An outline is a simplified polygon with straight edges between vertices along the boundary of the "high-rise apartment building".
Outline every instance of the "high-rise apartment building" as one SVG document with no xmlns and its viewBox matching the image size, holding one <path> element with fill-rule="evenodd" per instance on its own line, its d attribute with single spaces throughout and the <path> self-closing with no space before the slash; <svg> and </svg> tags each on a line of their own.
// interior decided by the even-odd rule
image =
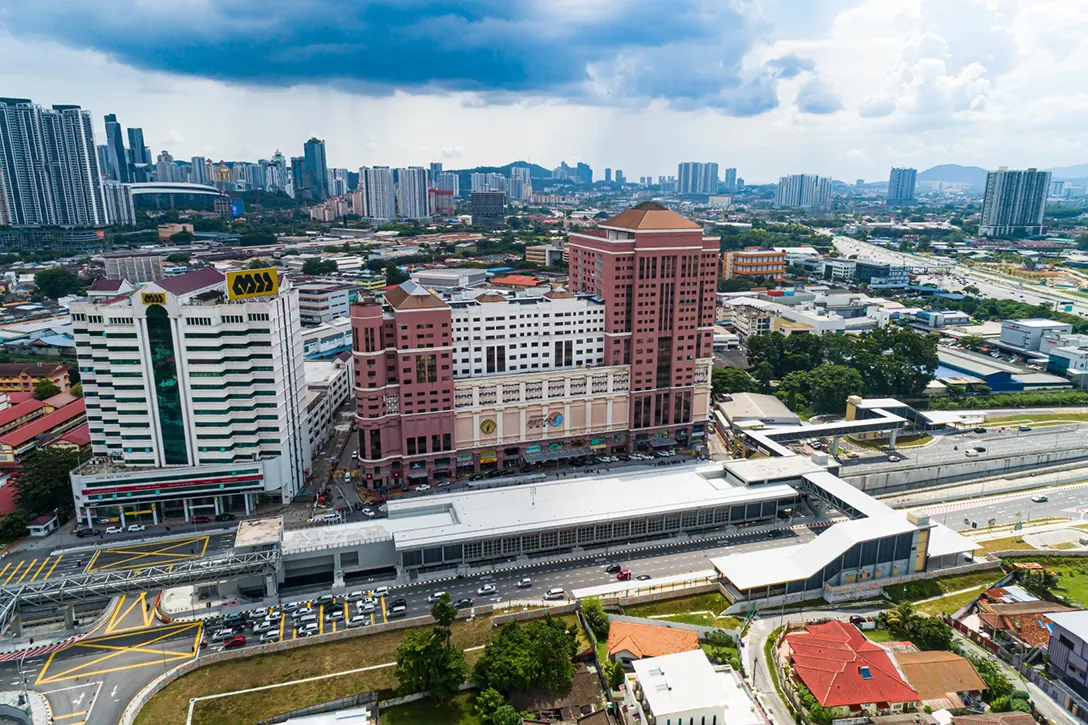
<svg viewBox="0 0 1088 725">
<path fill-rule="evenodd" d="M 393 172 L 389 167 L 382 166 L 374 167 L 361 167 L 359 171 L 360 177 L 360 185 L 365 192 L 367 216 L 374 219 L 390 220 L 396 218 L 396 193 Z"/>
<path fill-rule="evenodd" d="M 112 179 L 126 183 L 131 181 L 128 156 L 124 146 L 124 138 L 121 125 L 118 121 L 115 114 L 108 114 L 104 116 L 106 137 L 110 166 L 108 173 Z"/>
<path fill-rule="evenodd" d="M 909 203 L 914 200 L 917 180 L 917 171 L 913 168 L 892 168 L 890 173 L 887 198 L 889 204 L 900 204 Z"/>
<path fill-rule="evenodd" d="M 171 182 L 182 181 L 180 170 L 172 155 L 167 150 L 163 150 L 157 157 L 155 166 L 156 174 L 156 180 L 160 182 Z"/>
<path fill-rule="evenodd" d="M 626 183 L 626 178 L 623 173 L 622 169 L 617 169 L 615 173 L 615 183 L 621 186 Z"/>
<path fill-rule="evenodd" d="M 396 211 L 399 218 L 422 220 L 429 218 L 427 190 L 427 170 L 421 167 L 396 168 Z"/>
<path fill-rule="evenodd" d="M 0 227 L 5 226 L 10 226 L 13 222 L 11 214 L 11 210 L 8 206 L 9 202 L 4 174 L 4 168 L 0 164 Z"/>
<path fill-rule="evenodd" d="M 143 132 L 142 128 L 134 127 L 130 127 L 127 131 L 129 146 L 128 154 L 129 153 L 132 164 L 150 164 L 152 160 L 151 152 L 145 145 Z"/>
<path fill-rule="evenodd" d="M 730 167 L 725 169 L 724 178 L 724 184 L 726 193 L 734 193 L 738 190 L 737 183 L 737 172 L 736 168 Z"/>
<path fill-rule="evenodd" d="M 103 198 L 105 210 L 106 223 L 111 226 L 130 226 L 136 224 L 136 218 L 132 190 L 130 185 L 111 180 L 105 180 L 102 185 Z"/>
<path fill-rule="evenodd" d="M 1030 168 L 1026 170 L 1009 170 L 1004 166 L 997 171 L 988 172 L 979 233 L 985 236 L 998 236 L 1022 234 L 1028 235 L 1041 234 L 1043 230 L 1043 220 L 1047 195 L 1051 185 L 1051 173 Z"/>
<path fill-rule="evenodd" d="M 233 299 L 224 275 L 210 268 L 145 284 L 119 299 L 74 301 L 71 310 L 94 459 L 74 471 L 71 477 L 78 518 L 89 525 L 101 517 L 125 519 L 136 511 L 152 510 L 154 518 L 215 514 L 230 508 L 250 513 L 262 496 L 287 504 L 305 484 L 311 462 L 305 421 L 307 396 L 297 291 L 284 279 L 272 295 Z M 262 283 L 275 284 L 276 270 L 263 270 Z"/>
<path fill-rule="evenodd" d="M 718 181 L 718 164 L 714 162 L 684 162 L 679 164 L 677 176 L 678 184 L 677 192 L 681 194 L 706 195 L 717 193 Z"/>
<path fill-rule="evenodd" d="M 304 145 L 302 174 L 303 200 L 313 202 L 325 200 L 329 195 L 325 144 L 323 140 L 311 137 Z"/>
<path fill-rule="evenodd" d="M 347 193 L 348 189 L 348 169 L 344 168 L 333 168 L 328 170 L 327 188 L 330 197 L 341 196 Z"/>
<path fill-rule="evenodd" d="M 429 166 L 429 171 L 428 182 L 429 188 L 438 188 L 436 185 L 438 177 L 444 173 L 443 168 L 443 162 L 431 162 Z"/>
<path fill-rule="evenodd" d="M 690 443 L 694 434 L 693 423 L 701 423 L 708 402 L 704 388 L 710 376 L 706 362 L 712 355 L 714 304 L 719 258 L 718 237 L 704 236 L 702 227 L 654 202 L 642 203 L 600 224 L 596 233 L 572 232 L 568 243 L 571 291 L 598 295 L 605 300 L 605 365 L 630 365 L 631 375 L 631 427 L 636 448 L 682 441 Z"/>
<path fill-rule="evenodd" d="M 288 187 L 285 191 L 293 198 L 300 201 L 304 199 L 304 176 L 303 169 L 305 161 L 303 157 L 291 157 L 290 166 L 288 177 L 290 183 Z"/>
<path fill-rule="evenodd" d="M 579 161 L 576 166 L 576 175 L 580 183 L 588 185 L 593 184 L 593 173 L 592 169 L 589 165 Z"/>
<path fill-rule="evenodd" d="M 190 178 L 191 183 L 207 185 L 209 184 L 206 161 L 203 157 L 197 156 L 191 157 Z"/>
<path fill-rule="evenodd" d="M 604 173 L 604 179 L 605 183 L 612 183 L 612 170 L 610 167 L 606 167 Z"/>
<path fill-rule="evenodd" d="M 491 230 L 503 227 L 505 223 L 506 199 L 505 191 L 483 190 L 485 191 L 473 191 L 471 195 L 471 212 L 473 225 L 485 229 Z"/>
<path fill-rule="evenodd" d="M 105 144 L 100 144 L 96 146 L 96 154 L 99 168 L 103 178 L 112 178 L 109 171 L 110 167 L 110 155 L 108 146 Z"/>
<path fill-rule="evenodd" d="M 90 113 L 72 105 L 56 105 L 48 109 L 34 104 L 28 99 L 0 98 L 0 166 L 3 170 L 11 224 L 21 226 L 105 226 L 106 219 L 101 186 L 102 181 Z"/>
<path fill-rule="evenodd" d="M 452 172 L 442 172 L 437 176 L 435 188 L 443 190 L 452 191 L 455 197 L 460 196 L 459 181 L 459 175 Z"/>
<path fill-rule="evenodd" d="M 809 174 L 801 174 L 781 177 L 776 187 L 775 206 L 779 208 L 796 208 L 820 211 L 826 211 L 831 209 L 832 184 L 831 179 Z"/>
</svg>

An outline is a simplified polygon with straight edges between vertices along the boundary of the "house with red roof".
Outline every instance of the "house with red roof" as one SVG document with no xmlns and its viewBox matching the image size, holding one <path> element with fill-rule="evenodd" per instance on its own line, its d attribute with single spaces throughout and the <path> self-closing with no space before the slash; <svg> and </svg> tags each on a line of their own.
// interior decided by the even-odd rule
<svg viewBox="0 0 1088 725">
<path fill-rule="evenodd" d="M 861 714 L 872 716 L 907 712 L 917 709 L 921 698 L 885 648 L 869 640 L 853 625 L 838 620 L 820 624 L 808 624 L 802 630 L 786 633 L 776 651 L 776 659 L 787 675 L 784 680 L 793 689 L 799 683 L 809 690 L 817 701 L 837 718 Z"/>
</svg>

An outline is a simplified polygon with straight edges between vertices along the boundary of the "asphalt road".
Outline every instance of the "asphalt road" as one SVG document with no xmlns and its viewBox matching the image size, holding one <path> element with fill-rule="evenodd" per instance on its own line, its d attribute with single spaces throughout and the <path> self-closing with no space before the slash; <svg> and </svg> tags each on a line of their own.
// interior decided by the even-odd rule
<svg viewBox="0 0 1088 725">
<path fill-rule="evenodd" d="M 991 518 L 999 525 L 1050 517 L 1082 519 L 1088 514 L 1088 488 L 1077 487 L 1064 490 L 1060 488 L 1046 494 L 1048 501 L 1041 503 L 1031 502 L 1032 497 L 1038 495 L 1036 491 L 1026 491 L 1003 494 L 980 500 L 970 500 L 924 504 L 912 509 L 926 512 L 937 521 L 957 530 L 971 529 L 971 522 L 976 523 L 979 529 L 985 528 Z M 964 519 L 970 520 L 965 524 Z"/>
</svg>

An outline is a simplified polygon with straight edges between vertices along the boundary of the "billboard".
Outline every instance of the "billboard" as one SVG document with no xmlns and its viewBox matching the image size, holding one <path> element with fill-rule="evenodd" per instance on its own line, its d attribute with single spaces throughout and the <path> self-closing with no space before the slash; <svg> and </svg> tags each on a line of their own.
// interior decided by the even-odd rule
<svg viewBox="0 0 1088 725">
<path fill-rule="evenodd" d="M 264 297 L 277 294 L 279 290 L 279 277 L 277 268 L 263 268 L 257 269 L 229 272 L 226 276 L 228 299 L 233 300 Z"/>
</svg>

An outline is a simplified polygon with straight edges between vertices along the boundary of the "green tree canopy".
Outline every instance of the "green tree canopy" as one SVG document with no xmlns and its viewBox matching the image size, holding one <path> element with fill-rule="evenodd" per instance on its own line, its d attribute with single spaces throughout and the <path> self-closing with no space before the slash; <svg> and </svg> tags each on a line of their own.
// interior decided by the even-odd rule
<svg viewBox="0 0 1088 725">
<path fill-rule="evenodd" d="M 34 390 L 33 395 L 36 400 L 43 401 L 60 393 L 61 389 L 54 383 L 50 380 L 46 379 L 40 379 L 34 386 Z"/>
<path fill-rule="evenodd" d="M 588 597 L 582 601 L 582 613 L 588 625 L 593 632 L 598 641 L 607 639 L 610 627 L 608 617 L 598 597 Z"/>
<path fill-rule="evenodd" d="M 170 241 L 176 245 L 186 245 L 191 244 L 194 238 L 194 234 L 187 230 L 183 230 L 170 235 Z"/>
<path fill-rule="evenodd" d="M 810 371 L 798 371 L 790 373 L 781 381 L 777 395 L 780 399 L 809 407 L 819 413 L 844 413 L 847 396 L 861 394 L 865 385 L 861 375 L 856 369 L 840 365 L 823 364 Z"/>
<path fill-rule="evenodd" d="M 31 452 L 24 460 L 21 470 L 14 478 L 16 497 L 20 505 L 24 510 L 32 512 L 51 511 L 55 509 L 66 511 L 72 508 L 71 484 L 69 478 L 70 471 L 89 458 L 91 453 L 69 449 L 46 447 Z"/>
<path fill-rule="evenodd" d="M 182 253 L 172 253 L 166 257 L 166 261 L 172 263 L 184 263 L 188 262 L 190 258 L 188 254 Z"/>
<path fill-rule="evenodd" d="M 546 617 L 526 624 L 513 621 L 505 626 L 497 639 L 488 645 L 474 669 L 474 679 L 482 688 L 491 687 L 503 693 L 529 690 L 537 685 L 555 693 L 570 688 L 576 667 L 571 659 L 576 652 L 576 638 L 573 630 L 568 630 L 561 621 Z"/>
<path fill-rule="evenodd" d="M 66 269 L 60 268 L 52 268 L 35 273 L 35 283 L 39 291 L 46 297 L 56 299 L 81 292 L 85 286 L 76 274 Z"/>
<path fill-rule="evenodd" d="M 338 265 L 334 260 L 313 258 L 305 261 L 302 268 L 302 273 L 306 275 L 320 275 L 333 274 L 338 271 Z"/>
<path fill-rule="evenodd" d="M 386 285 L 400 284 L 408 280 L 410 275 L 400 270 L 397 264 L 393 262 L 389 262 L 384 269 Z"/>
<path fill-rule="evenodd" d="M 738 368 L 725 367 L 721 368 L 715 367 L 712 371 L 711 379 L 713 395 L 717 396 L 727 394 L 747 392 L 755 392 L 758 387 L 757 381 L 747 372 Z"/>
<path fill-rule="evenodd" d="M 427 692 L 434 700 L 441 702 L 450 700 L 458 691 L 468 674 L 469 669 L 462 650 L 452 645 L 450 625 L 456 615 L 447 593 L 431 610 L 437 624 L 430 629 L 413 629 L 406 632 L 398 648 L 395 672 L 401 693 Z"/>
</svg>

